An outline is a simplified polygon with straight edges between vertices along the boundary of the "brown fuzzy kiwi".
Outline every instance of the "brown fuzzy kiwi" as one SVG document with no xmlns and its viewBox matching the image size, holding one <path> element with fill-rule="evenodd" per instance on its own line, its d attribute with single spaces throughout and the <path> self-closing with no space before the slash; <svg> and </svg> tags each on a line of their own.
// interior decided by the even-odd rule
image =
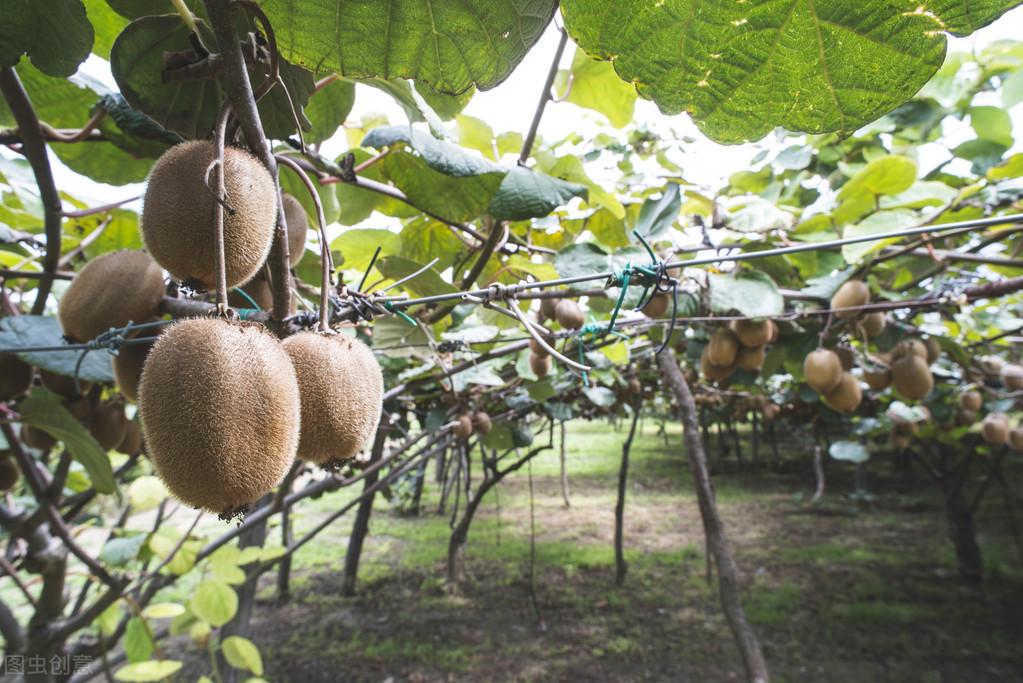
<svg viewBox="0 0 1023 683">
<path fill-rule="evenodd" d="M 984 440 L 993 445 L 1002 445 L 1006 443 L 1009 433 L 1009 424 L 1008 417 L 1001 413 L 992 413 L 985 418 L 981 426 L 981 433 Z"/>
<path fill-rule="evenodd" d="M 773 323 L 769 320 L 739 320 L 730 322 L 729 327 L 738 339 L 741 345 L 747 348 L 755 348 L 764 346 L 771 341 Z"/>
<path fill-rule="evenodd" d="M 190 505 L 219 513 L 232 512 L 259 499 L 277 485 L 293 464 L 299 440 L 300 400 L 298 381 L 290 359 L 276 339 L 261 325 L 212 319 L 194 319 L 176 323 L 161 335 L 147 359 L 139 389 L 139 408 L 147 450 L 161 479 L 173 494 Z"/>
<path fill-rule="evenodd" d="M 1023 427 L 1017 427 L 1010 430 L 1008 437 L 1008 442 L 1012 450 L 1017 453 L 1023 453 Z"/>
<path fill-rule="evenodd" d="M 33 367 L 12 353 L 0 353 L 0 401 L 10 400 L 18 397 L 27 391 L 31 386 L 33 375 Z"/>
<path fill-rule="evenodd" d="M 701 374 L 709 381 L 724 381 L 733 374 L 735 368 L 731 365 L 723 366 L 719 366 L 715 364 L 710 360 L 708 352 L 709 346 L 704 349 L 701 356 L 700 367 Z"/>
<path fill-rule="evenodd" d="M 142 431 L 137 421 L 127 421 L 124 437 L 121 442 L 117 445 L 116 450 L 127 455 L 133 455 L 141 452 L 143 446 Z"/>
<path fill-rule="evenodd" d="M 737 355 L 735 364 L 737 368 L 754 372 L 759 372 L 763 365 L 766 355 L 765 346 L 758 346 L 760 347 L 750 348 L 744 347 L 740 349 Z"/>
<path fill-rule="evenodd" d="M 1005 362 L 1000 356 L 983 356 L 976 359 L 983 373 L 989 377 L 1000 377 L 1005 366 Z"/>
<path fill-rule="evenodd" d="M 296 266 L 304 255 L 309 227 L 308 217 L 304 208 L 297 198 L 287 193 L 282 193 L 282 203 L 288 230 L 288 243 L 290 263 L 292 267 Z"/>
<path fill-rule="evenodd" d="M 875 311 L 865 315 L 859 323 L 860 329 L 868 339 L 877 337 L 882 333 L 887 323 L 886 317 L 884 313 L 879 311 Z"/>
<path fill-rule="evenodd" d="M 1001 373 L 1001 377 L 1004 387 L 1011 391 L 1017 391 L 1023 389 L 1023 366 L 1013 364 L 1009 364 L 1004 367 Z"/>
<path fill-rule="evenodd" d="M 20 431 L 20 437 L 23 443 L 31 448 L 45 451 L 50 449 L 58 442 L 50 434 L 43 430 L 29 425 L 23 424 Z"/>
<path fill-rule="evenodd" d="M 830 303 L 831 309 L 838 309 L 859 307 L 868 303 L 870 299 L 869 287 L 863 282 L 859 280 L 849 280 L 842 285 L 833 296 Z M 841 319 L 853 319 L 859 315 L 860 310 L 836 311 L 835 316 Z"/>
<path fill-rule="evenodd" d="M 959 408 L 956 413 L 956 418 L 955 422 L 957 426 L 970 426 L 976 422 L 977 412 L 963 408 Z"/>
<path fill-rule="evenodd" d="M 660 292 L 653 295 L 641 310 L 643 314 L 650 318 L 660 318 L 667 312 L 671 301 L 669 293 Z"/>
<path fill-rule="evenodd" d="M 852 348 L 845 346 L 837 346 L 835 351 L 839 357 L 843 370 L 847 372 L 852 370 L 855 364 L 856 356 Z"/>
<path fill-rule="evenodd" d="M 936 362 L 940 356 L 941 352 L 941 348 L 939 343 L 934 337 L 929 337 L 923 341 L 927 352 L 926 359 L 929 365 Z"/>
<path fill-rule="evenodd" d="M 90 432 L 103 449 L 108 450 L 116 448 L 125 438 L 128 422 L 123 404 L 119 401 L 112 401 L 96 406 L 90 417 Z"/>
<path fill-rule="evenodd" d="M 843 372 L 838 385 L 830 392 L 824 395 L 824 402 L 835 411 L 848 414 L 856 410 L 862 400 L 862 392 L 859 383 L 853 375 L 847 372 Z"/>
<path fill-rule="evenodd" d="M 928 356 L 928 350 L 926 345 L 918 340 L 913 339 L 903 341 L 896 345 L 893 351 L 893 359 L 897 361 L 911 355 L 915 355 L 927 362 Z"/>
<path fill-rule="evenodd" d="M 492 429 L 492 421 L 489 415 L 484 411 L 475 411 L 471 416 L 472 427 L 474 432 L 484 435 L 489 433 Z"/>
<path fill-rule="evenodd" d="M 117 386 L 121 393 L 130 401 L 137 402 L 138 398 L 138 389 L 145 361 L 153 346 L 155 341 L 142 344 L 127 344 L 120 347 L 117 355 L 113 357 L 112 364 Z M 137 336 L 147 337 L 151 334 L 141 331 Z"/>
<path fill-rule="evenodd" d="M 581 309 L 575 301 L 566 299 L 559 302 L 555 308 L 555 318 L 563 328 L 576 330 L 581 328 L 585 322 L 585 315 Z"/>
<path fill-rule="evenodd" d="M 912 400 L 922 400 L 932 391 L 934 384 L 933 376 L 925 359 L 914 354 L 910 354 L 895 362 L 892 367 L 892 382 L 896 391 L 905 398 Z"/>
<path fill-rule="evenodd" d="M 455 424 L 452 430 L 456 437 L 464 439 L 470 437 L 473 431 L 473 427 L 471 417 L 468 415 L 461 415 L 455 420 Z"/>
<path fill-rule="evenodd" d="M 141 251 L 119 251 L 104 254 L 88 262 L 76 275 L 58 305 L 58 317 L 65 336 L 80 342 L 86 342 L 114 327 L 121 327 L 132 321 L 137 322 L 148 321 L 156 317 L 165 289 L 163 275 L 159 265 L 147 254 Z"/>
<path fill-rule="evenodd" d="M 148 180 L 142 217 L 142 235 L 147 248 L 155 260 L 177 280 L 212 290 L 216 285 L 216 259 L 214 245 L 215 198 L 205 182 L 207 169 L 215 156 L 214 144 L 208 141 L 189 141 L 170 148 L 154 164 Z M 269 173 L 255 157 L 241 149 L 228 147 L 224 155 L 224 172 L 227 200 L 234 213 L 224 211 L 224 245 L 227 286 L 232 287 L 250 280 L 264 262 L 271 246 L 278 212 L 276 185 Z"/>
<path fill-rule="evenodd" d="M 890 385 L 891 381 L 891 369 L 880 367 L 876 369 L 864 369 L 863 374 L 863 381 L 873 390 L 878 391 L 882 391 Z"/>
<path fill-rule="evenodd" d="M 804 361 L 803 370 L 807 382 L 818 394 L 827 394 L 836 388 L 843 379 L 843 370 L 840 358 L 835 352 L 828 349 L 818 349 L 808 354 Z"/>
<path fill-rule="evenodd" d="M 970 390 L 959 395 L 958 400 L 958 404 L 962 409 L 974 412 L 979 411 L 983 405 L 983 398 L 980 392 L 974 390 Z"/>
<path fill-rule="evenodd" d="M 73 417 L 83 423 L 88 423 L 93 411 L 92 400 L 86 395 L 82 395 L 65 401 L 65 406 Z"/>
<path fill-rule="evenodd" d="M 19 470 L 16 464 L 11 457 L 0 458 L 0 490 L 4 491 L 8 491 L 14 488 L 18 481 L 19 477 Z"/>
<path fill-rule="evenodd" d="M 626 385 L 626 392 L 628 396 L 634 398 L 640 396 L 643 390 L 642 383 L 636 378 L 630 378 Z"/>
<path fill-rule="evenodd" d="M 722 326 L 715 329 L 711 336 L 705 351 L 707 356 L 707 360 L 720 368 L 731 367 L 735 362 L 740 346 L 739 338 L 727 327 Z"/>
<path fill-rule="evenodd" d="M 237 309 L 252 309 L 254 303 L 259 310 L 271 310 L 273 303 L 273 294 L 264 272 L 260 271 L 253 279 L 243 285 L 231 289 L 228 293 L 228 305 Z M 293 290 L 289 310 L 292 315 L 297 312 L 297 299 Z"/>
<path fill-rule="evenodd" d="M 372 350 L 362 342 L 346 335 L 305 332 L 286 338 L 281 345 L 293 361 L 301 396 L 301 433 L 297 455 L 307 462 L 326 466 L 352 459 L 375 434 L 381 414 L 383 387 L 382 370 Z"/>
<path fill-rule="evenodd" d="M 79 379 L 77 389 L 74 378 L 48 371 L 40 368 L 39 373 L 41 384 L 49 390 L 65 398 L 74 398 L 88 392 L 92 385 L 92 382 L 83 379 Z"/>
<path fill-rule="evenodd" d="M 548 355 L 539 355 L 535 353 L 530 353 L 529 358 L 529 362 L 531 370 L 538 378 L 542 379 L 550 372 L 552 365 L 552 358 Z"/>
<path fill-rule="evenodd" d="M 560 300 L 560 299 L 555 298 L 540 299 L 540 314 L 547 319 L 554 319 L 556 307 Z"/>
</svg>

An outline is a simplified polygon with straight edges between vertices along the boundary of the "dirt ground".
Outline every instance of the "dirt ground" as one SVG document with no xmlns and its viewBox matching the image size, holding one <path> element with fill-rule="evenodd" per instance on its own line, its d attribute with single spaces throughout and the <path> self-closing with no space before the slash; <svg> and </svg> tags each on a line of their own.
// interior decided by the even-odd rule
<svg viewBox="0 0 1023 683">
<path fill-rule="evenodd" d="M 700 520 L 676 433 L 668 447 L 649 424 L 634 446 L 626 515 L 628 574 L 624 587 L 615 587 L 612 543 L 615 488 L 623 433 L 599 424 L 572 424 L 568 450 L 571 508 L 560 500 L 557 453 L 546 453 L 533 464 L 536 609 L 530 599 L 530 496 L 526 469 L 500 487 L 498 498 L 485 501 L 469 535 L 465 581 L 454 592 L 442 582 L 450 520 L 436 514 L 436 499 L 430 496 L 419 518 L 397 515 L 386 502 L 378 505 L 367 544 L 358 597 L 342 598 L 339 585 L 348 524 L 343 524 L 299 559 L 289 602 L 277 601 L 273 576 L 265 577 L 250 636 L 261 647 L 268 680 L 310 683 L 333 681 L 742 681 L 741 664 L 717 600 L 716 584 L 707 584 Z M 920 474 L 889 476 L 884 462 L 871 462 L 870 497 L 854 496 L 850 465 L 828 462 L 828 491 L 822 504 L 810 508 L 805 499 L 813 488 L 811 463 L 793 453 L 784 472 L 722 463 L 714 482 L 741 573 L 744 605 L 762 640 L 774 681 L 893 682 L 1023 681 L 1023 564 L 1010 534 L 1003 492 L 993 487 L 977 521 L 988 573 L 983 586 L 971 586 L 959 580 L 935 487 Z M 1008 479 L 1022 481 L 1020 467 Z M 337 503 L 323 500 L 323 511 Z"/>
</svg>

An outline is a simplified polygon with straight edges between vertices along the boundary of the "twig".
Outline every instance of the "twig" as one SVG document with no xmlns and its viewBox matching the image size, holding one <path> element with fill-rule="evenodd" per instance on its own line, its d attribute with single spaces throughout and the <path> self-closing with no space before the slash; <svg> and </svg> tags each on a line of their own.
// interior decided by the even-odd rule
<svg viewBox="0 0 1023 683">
<path fill-rule="evenodd" d="M 568 35 L 566 30 L 562 27 L 559 42 L 546 79 L 543 90 L 532 121 L 521 151 L 518 162 L 519 166 L 525 166 L 532 152 L 540 123 L 547 105 L 552 98 L 552 89 L 568 40 Z"/>
</svg>

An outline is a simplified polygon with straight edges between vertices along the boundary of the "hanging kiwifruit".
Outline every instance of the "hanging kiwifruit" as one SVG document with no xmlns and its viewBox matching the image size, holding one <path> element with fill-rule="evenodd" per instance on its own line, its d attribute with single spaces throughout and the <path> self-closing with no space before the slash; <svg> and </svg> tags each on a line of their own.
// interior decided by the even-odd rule
<svg viewBox="0 0 1023 683">
<path fill-rule="evenodd" d="M 585 322 L 585 315 L 577 303 L 572 300 L 565 299 L 558 302 L 555 308 L 555 318 L 563 328 L 575 330 L 581 328 Z"/>
<path fill-rule="evenodd" d="M 147 248 L 157 262 L 177 280 L 212 291 L 216 286 L 215 223 L 215 196 L 206 184 L 207 169 L 215 157 L 215 145 L 208 141 L 190 141 L 172 147 L 156 161 L 149 176 L 142 217 L 142 235 Z M 277 215 L 277 190 L 273 179 L 264 166 L 252 155 L 238 148 L 227 147 L 224 156 L 224 174 L 227 202 L 232 211 L 224 211 L 224 256 L 227 286 L 232 287 L 250 280 L 264 262 L 272 244 Z"/>
<path fill-rule="evenodd" d="M 550 372 L 552 365 L 552 360 L 550 355 L 541 355 L 534 353 L 530 353 L 529 358 L 529 364 L 532 371 L 538 378 L 542 379 Z"/>
<path fill-rule="evenodd" d="M 550 319 L 554 319 L 556 307 L 560 300 L 556 298 L 546 298 L 544 299 L 540 299 L 540 312 L 543 318 Z"/>
<path fill-rule="evenodd" d="M 886 325 L 886 317 L 884 313 L 879 311 L 875 311 L 867 314 L 859 321 L 859 327 L 863 335 L 870 339 L 879 336 L 883 331 Z"/>
<path fill-rule="evenodd" d="M 890 385 L 891 381 L 891 369 L 878 366 L 878 367 L 871 369 L 864 368 L 863 373 L 863 379 L 868 386 L 873 390 L 878 391 L 882 391 Z"/>
<path fill-rule="evenodd" d="M 892 369 L 892 382 L 896 391 L 904 397 L 911 400 L 922 400 L 932 391 L 934 384 L 933 376 L 925 359 L 915 354 L 909 354 L 894 362 Z"/>
<path fill-rule="evenodd" d="M 936 362 L 940 356 L 941 352 L 941 348 L 939 343 L 934 337 L 929 337 L 923 341 L 923 343 L 926 349 L 926 359 L 929 365 Z"/>
<path fill-rule="evenodd" d="M 145 361 L 156 340 L 147 343 L 137 344 L 125 344 L 120 347 L 117 355 L 113 356 L 112 365 L 117 386 L 121 393 L 130 401 L 137 402 L 138 398 L 138 388 Z M 133 335 L 128 339 L 139 337 L 145 338 L 153 334 L 143 330 Z"/>
<path fill-rule="evenodd" d="M 670 294 L 663 292 L 658 292 L 653 295 L 641 309 L 642 313 L 648 317 L 654 319 L 662 317 L 668 310 L 671 301 Z"/>
<path fill-rule="evenodd" d="M 372 350 L 358 339 L 342 334 L 323 334 L 315 332 L 304 332 L 285 339 L 282 345 L 294 364 L 301 396 L 301 434 L 297 454 L 304 460 L 324 467 L 352 459 L 375 433 L 380 419 L 383 390 L 382 370 Z"/>
<path fill-rule="evenodd" d="M 1010 430 L 1008 437 L 1008 442 L 1012 450 L 1017 453 L 1023 453 L 1023 427 L 1017 427 Z"/>
<path fill-rule="evenodd" d="M 0 490 L 4 491 L 8 491 L 14 488 L 18 481 L 19 477 L 19 470 L 16 464 L 12 458 L 8 456 L 0 459 Z"/>
<path fill-rule="evenodd" d="M 766 355 L 765 346 L 753 347 L 755 348 L 742 347 L 737 354 L 735 364 L 737 368 L 754 372 L 759 372 L 763 365 Z"/>
<path fill-rule="evenodd" d="M 65 398 L 73 398 L 85 394 L 92 387 L 92 382 L 79 378 L 77 388 L 74 378 L 48 371 L 44 369 L 40 368 L 39 373 L 40 380 L 42 385 L 49 390 Z"/>
<path fill-rule="evenodd" d="M 492 421 L 489 415 L 484 411 L 476 411 L 471 414 L 471 419 L 473 431 L 482 435 L 488 434 L 492 429 Z"/>
<path fill-rule="evenodd" d="M 749 348 L 754 348 L 761 347 L 770 342 L 773 335 L 773 322 L 769 320 L 737 320 L 730 323 L 729 327 L 738 339 L 742 346 Z"/>
<path fill-rule="evenodd" d="M 817 349 L 806 356 L 803 367 L 804 375 L 808 384 L 819 394 L 827 394 L 836 388 L 843 379 L 843 370 L 840 358 L 835 352 L 828 349 Z"/>
<path fill-rule="evenodd" d="M 956 415 L 955 424 L 960 427 L 973 425 L 976 421 L 977 415 L 976 411 L 969 410 L 961 407 L 957 410 Z"/>
<path fill-rule="evenodd" d="M 128 421 L 125 413 L 124 404 L 119 401 L 111 401 L 98 406 L 93 410 L 89 420 L 90 432 L 103 449 L 108 450 L 115 448 L 124 440 Z"/>
<path fill-rule="evenodd" d="M 858 308 L 867 304 L 870 299 L 869 287 L 863 282 L 859 280 L 849 280 L 842 285 L 833 296 L 830 303 L 832 309 Z M 860 310 L 847 310 L 845 311 L 837 311 L 833 314 L 840 319 L 851 319 L 859 316 Z"/>
<path fill-rule="evenodd" d="M 724 366 L 719 366 L 715 364 L 710 360 L 708 352 L 709 346 L 704 348 L 704 350 L 701 356 L 700 367 L 701 373 L 708 381 L 724 381 L 734 373 L 734 366 L 730 365 Z"/>
<path fill-rule="evenodd" d="M 65 336 L 79 342 L 85 342 L 112 328 L 121 327 L 130 322 L 147 322 L 155 317 L 165 291 L 163 275 L 159 266 L 149 255 L 141 251 L 119 251 L 104 254 L 88 262 L 76 275 L 58 305 L 58 317 Z M 175 203 L 187 205 L 190 201 L 177 197 Z"/>
<path fill-rule="evenodd" d="M 300 400 L 298 382 L 290 359 L 275 337 L 259 324 L 211 319 L 193 319 L 177 323 L 162 333 L 147 359 L 139 389 L 139 406 L 146 448 L 160 477 L 174 495 L 191 505 L 219 513 L 232 512 L 259 499 L 277 485 L 293 463 L 299 440 Z"/>
<path fill-rule="evenodd" d="M 979 357 L 976 360 L 984 374 L 991 378 L 1000 377 L 1005 366 L 1005 362 L 1001 357 L 992 355 Z"/>
<path fill-rule="evenodd" d="M 116 450 L 127 455 L 133 455 L 141 452 L 143 445 L 142 432 L 139 424 L 135 421 L 127 421 L 126 424 L 125 434 L 121 442 L 116 446 Z"/>
<path fill-rule="evenodd" d="M 22 442 L 31 448 L 45 451 L 51 449 L 56 443 L 56 439 L 47 432 L 41 429 L 25 424 L 23 424 L 19 434 Z"/>
<path fill-rule="evenodd" d="M 1002 381 L 1005 388 L 1011 391 L 1017 391 L 1023 389 L 1023 366 L 1012 364 L 1008 364 L 1002 369 L 1001 376 Z"/>
<path fill-rule="evenodd" d="M 31 386 L 33 375 L 33 367 L 12 353 L 0 353 L 0 401 L 7 401 L 18 397 L 27 391 Z"/>
<path fill-rule="evenodd" d="M 969 390 L 959 395 L 958 400 L 958 404 L 962 409 L 975 412 L 980 410 L 983 405 L 983 398 L 979 391 L 973 390 Z"/>
<path fill-rule="evenodd" d="M 83 395 L 65 400 L 65 406 L 70 414 L 77 420 L 84 423 L 88 423 L 92 413 L 93 403 L 88 395 Z"/>
<path fill-rule="evenodd" d="M 987 416 L 982 423 L 981 428 L 981 433 L 984 440 L 993 445 L 1002 445 L 1006 443 L 1009 433 L 1009 424 L 1008 417 L 1002 413 L 992 413 Z"/>
<path fill-rule="evenodd" d="M 473 430 L 472 420 L 469 415 L 460 415 L 456 420 L 452 430 L 455 436 L 462 439 L 468 438 L 472 434 Z"/>
<path fill-rule="evenodd" d="M 912 355 L 920 358 L 926 362 L 928 358 L 928 350 L 926 344 L 916 339 L 910 339 L 898 343 L 893 350 L 892 354 L 894 360 L 899 360 Z"/>
<path fill-rule="evenodd" d="M 625 388 L 627 396 L 634 398 L 641 396 L 643 387 L 641 382 L 636 378 L 634 377 L 629 379 Z"/>
<path fill-rule="evenodd" d="M 721 368 L 731 367 L 735 362 L 740 346 L 738 337 L 727 327 L 723 326 L 715 328 L 705 349 L 708 361 Z"/>
<path fill-rule="evenodd" d="M 847 372 L 843 372 L 837 385 L 834 389 L 823 396 L 824 402 L 836 412 L 851 413 L 857 409 L 862 399 L 862 392 L 859 383 L 853 375 Z"/>
<path fill-rule="evenodd" d="M 282 193 L 282 201 L 288 232 L 288 243 L 290 263 L 292 267 L 296 266 L 304 255 L 309 226 L 306 212 L 299 200 L 287 193 Z"/>
</svg>

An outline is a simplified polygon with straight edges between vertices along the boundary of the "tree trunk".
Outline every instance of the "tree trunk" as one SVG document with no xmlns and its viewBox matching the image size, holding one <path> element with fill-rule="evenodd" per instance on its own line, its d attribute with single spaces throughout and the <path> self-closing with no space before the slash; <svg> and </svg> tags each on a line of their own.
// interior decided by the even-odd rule
<svg viewBox="0 0 1023 683">
<path fill-rule="evenodd" d="M 769 676 L 759 641 L 744 613 L 740 600 L 737 567 L 731 552 L 723 524 L 717 509 L 697 420 L 697 412 L 691 391 L 678 365 L 674 352 L 666 348 L 657 358 L 658 366 L 675 396 L 682 414 L 686 451 L 693 479 L 705 532 L 718 572 L 720 597 L 722 606 L 743 660 L 747 680 L 751 683 L 767 683 Z"/>
<path fill-rule="evenodd" d="M 373 489 L 379 478 L 379 469 L 368 474 L 364 480 L 363 492 L 370 492 L 361 502 L 358 508 L 350 536 L 345 558 L 341 589 L 342 595 L 351 596 L 355 594 L 358 570 L 363 544 L 369 530 L 369 523 L 375 498 L 375 493 Z M 378 428 L 371 452 L 370 465 L 381 460 L 388 433 L 387 425 L 382 422 Z M 425 467 L 425 459 L 422 466 Z"/>
<path fill-rule="evenodd" d="M 622 446 L 622 456 L 618 480 L 618 495 L 615 510 L 614 544 L 616 568 L 616 582 L 619 586 L 623 584 L 627 573 L 627 564 L 624 557 L 623 544 L 623 525 L 630 452 L 635 433 L 640 412 L 641 400 L 637 400 L 633 406 L 634 412 L 629 433 Z"/>
</svg>

